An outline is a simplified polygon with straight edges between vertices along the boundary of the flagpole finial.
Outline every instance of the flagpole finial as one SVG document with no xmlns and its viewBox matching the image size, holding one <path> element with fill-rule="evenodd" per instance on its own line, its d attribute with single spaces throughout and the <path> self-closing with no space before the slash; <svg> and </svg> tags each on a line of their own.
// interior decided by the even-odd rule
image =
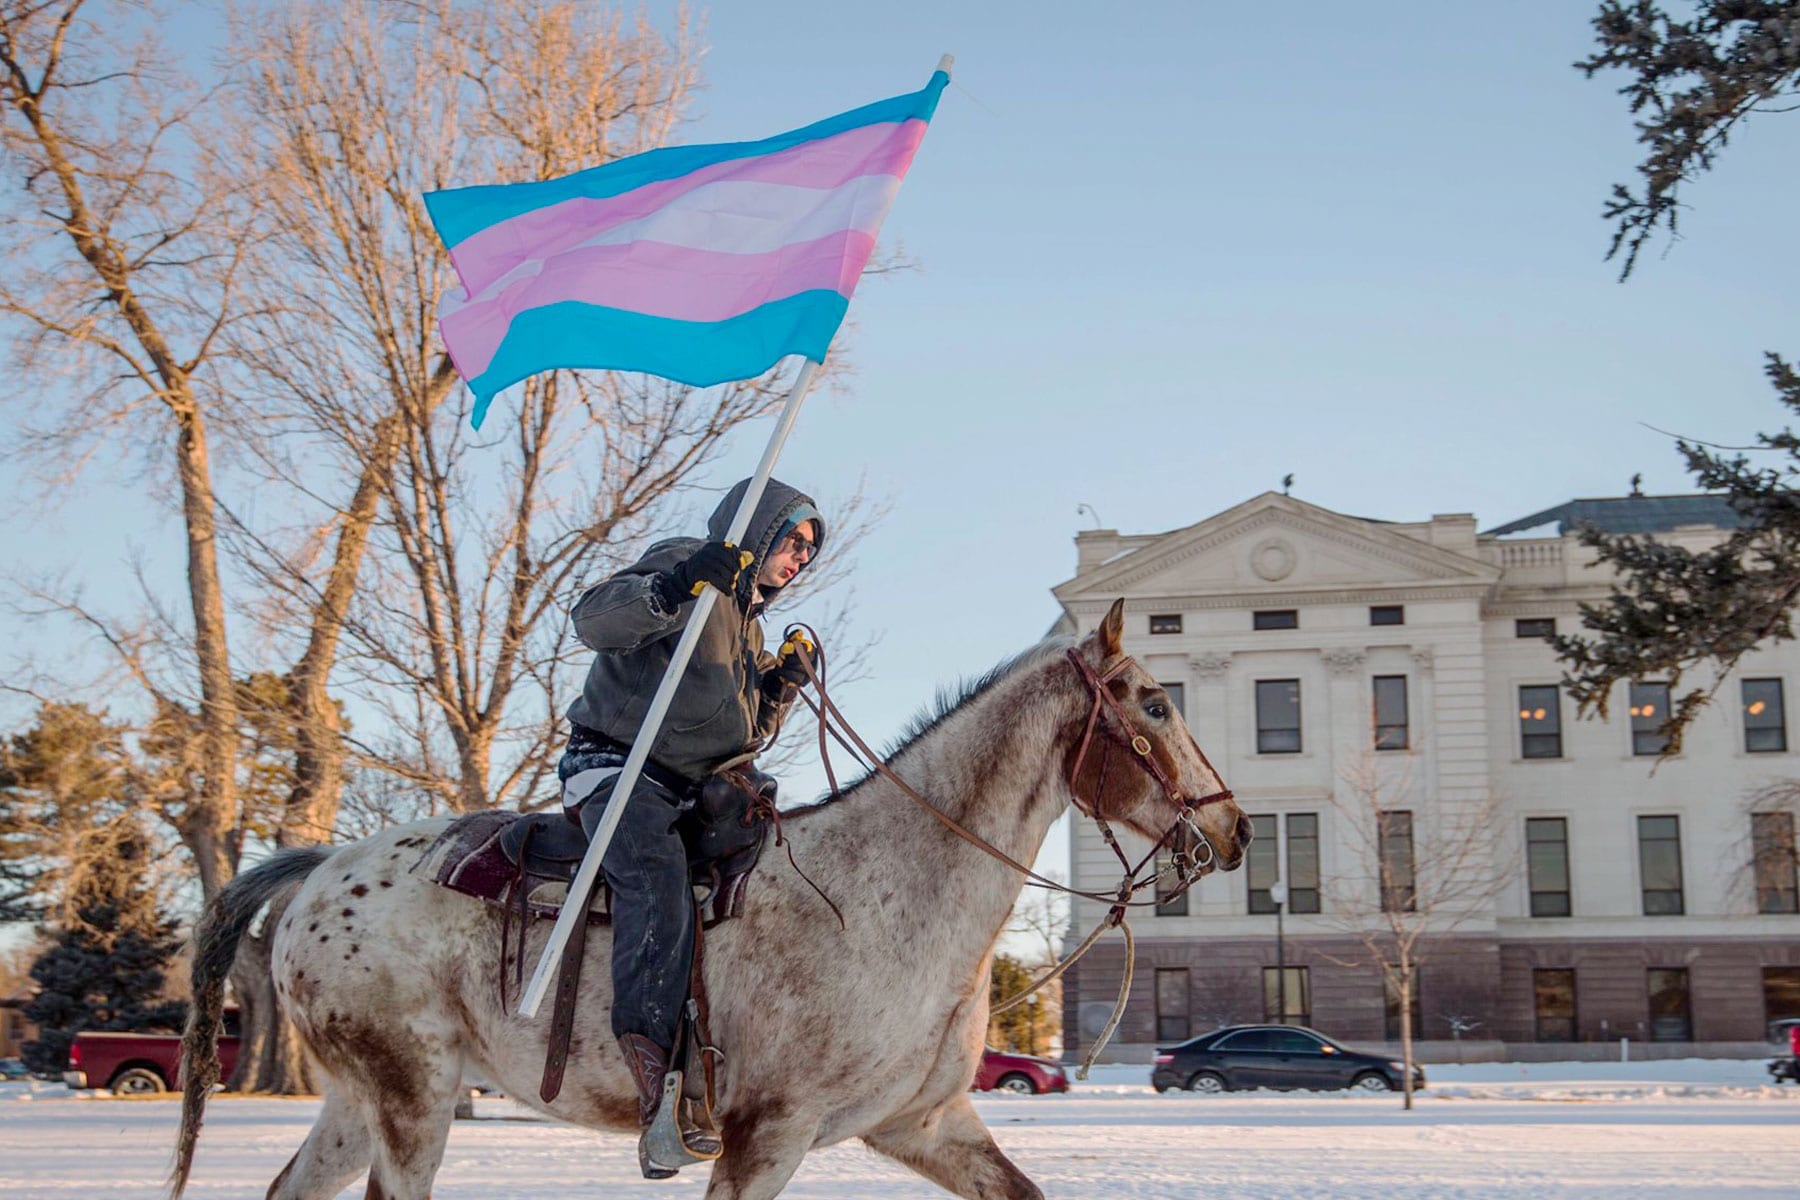
<svg viewBox="0 0 1800 1200">
<path fill-rule="evenodd" d="M 946 53 L 941 58 L 935 70 L 950 75 L 954 61 L 954 55 Z"/>
</svg>

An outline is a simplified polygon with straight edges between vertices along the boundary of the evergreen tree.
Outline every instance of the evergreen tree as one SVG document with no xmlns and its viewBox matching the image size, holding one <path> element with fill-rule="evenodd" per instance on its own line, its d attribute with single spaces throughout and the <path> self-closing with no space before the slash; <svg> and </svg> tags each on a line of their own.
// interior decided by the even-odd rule
<svg viewBox="0 0 1800 1200">
<path fill-rule="evenodd" d="M 72 883 L 68 915 L 54 932 L 55 942 L 34 962 L 29 972 L 39 991 L 23 1010 L 26 1017 L 39 1025 L 39 1038 L 23 1046 L 23 1057 L 32 1070 L 55 1073 L 65 1069 L 70 1043 L 81 1030 L 129 1031 L 179 1028 L 186 1016 L 184 1003 L 162 999 L 166 968 L 181 944 L 173 920 L 162 910 L 149 881 L 151 845 L 137 828 L 124 819 L 112 827 L 111 853 L 95 855 Z"/>
<path fill-rule="evenodd" d="M 1791 611 L 1800 594 L 1800 498 L 1792 488 L 1800 466 L 1800 436 L 1788 428 L 1759 436 L 1754 447 L 1723 448 L 1684 440 L 1677 445 L 1700 489 L 1727 495 L 1742 524 L 1717 546 L 1696 551 L 1643 537 L 1584 530 L 1581 536 L 1621 577 L 1603 603 L 1583 606 L 1584 634 L 1553 639 L 1568 669 L 1570 692 L 1582 709 L 1605 715 L 1609 696 L 1618 682 L 1649 678 L 1668 679 L 1676 699 L 1665 727 L 1671 754 L 1679 752 L 1682 734 L 1718 685 L 1679 690 L 1685 673 L 1704 666 L 1719 680 L 1755 645 L 1794 637 Z M 1639 187 L 1617 185 L 1604 215 L 1616 224 L 1608 257 L 1622 259 L 1621 279 L 1630 275 L 1646 242 L 1660 230 L 1677 234 L 1680 186 L 1712 168 L 1734 131 L 1755 114 L 1789 111 L 1800 84 L 1800 0 L 1699 0 L 1672 17 L 1656 0 L 1605 0 L 1593 22 L 1599 49 L 1576 66 L 1590 75 L 1618 68 L 1629 76 L 1621 92 L 1629 98 L 1643 147 Z M 1768 353 L 1765 371 L 1788 413 L 1800 415 L 1800 375 L 1789 362 Z"/>
</svg>

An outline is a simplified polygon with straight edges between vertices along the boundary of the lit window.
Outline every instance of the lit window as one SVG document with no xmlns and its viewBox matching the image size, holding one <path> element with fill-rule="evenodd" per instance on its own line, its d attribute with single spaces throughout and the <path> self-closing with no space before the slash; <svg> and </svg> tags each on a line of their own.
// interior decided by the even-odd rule
<svg viewBox="0 0 1800 1200">
<path fill-rule="evenodd" d="M 1632 683 L 1629 690 L 1629 714 L 1631 721 L 1633 754 L 1639 756 L 1661 755 L 1668 747 L 1671 739 L 1663 730 L 1670 716 L 1670 686 L 1665 683 Z"/>
<path fill-rule="evenodd" d="M 1515 637 L 1527 639 L 1541 639 L 1555 636 L 1555 620 L 1551 618 L 1528 618 L 1515 621 Z"/>
<path fill-rule="evenodd" d="M 1182 630 L 1182 614 L 1160 614 L 1149 616 L 1149 632 L 1154 635 L 1169 634 L 1180 634 Z"/>
<path fill-rule="evenodd" d="M 1787 751 L 1783 687 L 1782 679 L 1745 679 L 1742 684 L 1746 752 L 1755 753 Z"/>
<path fill-rule="evenodd" d="M 1560 717 L 1559 687 L 1554 685 L 1532 685 L 1519 688 L 1519 717 L 1521 736 L 1521 756 L 1527 759 L 1560 757 L 1562 753 Z"/>
</svg>

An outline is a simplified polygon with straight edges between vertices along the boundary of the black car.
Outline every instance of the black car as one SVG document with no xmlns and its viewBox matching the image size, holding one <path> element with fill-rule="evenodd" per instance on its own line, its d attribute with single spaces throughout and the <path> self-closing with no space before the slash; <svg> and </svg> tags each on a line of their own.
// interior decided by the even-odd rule
<svg viewBox="0 0 1800 1200">
<path fill-rule="evenodd" d="M 1177 1088 L 1206 1093 L 1259 1088 L 1322 1090 L 1348 1088 L 1376 1092 L 1402 1089 L 1404 1067 L 1400 1061 L 1347 1049 L 1314 1030 L 1292 1025 L 1228 1026 L 1172 1047 L 1157 1049 L 1151 1081 L 1158 1092 Z M 1414 1090 L 1426 1087 L 1424 1072 L 1414 1067 Z"/>
</svg>

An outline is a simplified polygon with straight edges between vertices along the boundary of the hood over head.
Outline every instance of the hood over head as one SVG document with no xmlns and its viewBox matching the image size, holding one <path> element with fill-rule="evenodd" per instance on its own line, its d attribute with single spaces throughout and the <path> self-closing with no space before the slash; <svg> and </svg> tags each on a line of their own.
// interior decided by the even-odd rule
<svg viewBox="0 0 1800 1200">
<path fill-rule="evenodd" d="M 745 577 L 752 579 L 779 538 L 802 519 L 816 522 L 816 550 L 812 561 L 816 561 L 826 541 L 826 525 L 812 498 L 795 488 L 771 476 L 739 545 L 753 554 L 754 560 Z M 734 485 L 721 500 L 708 522 L 708 537 L 715 541 L 724 539 L 732 519 L 749 487 L 750 479 L 744 479 Z"/>
</svg>

